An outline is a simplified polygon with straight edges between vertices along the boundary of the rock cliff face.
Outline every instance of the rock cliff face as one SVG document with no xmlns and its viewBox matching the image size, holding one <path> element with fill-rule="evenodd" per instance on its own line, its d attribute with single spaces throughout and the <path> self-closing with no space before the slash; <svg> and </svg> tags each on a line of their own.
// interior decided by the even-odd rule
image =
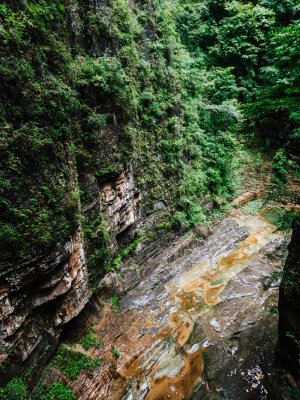
<svg viewBox="0 0 300 400">
<path fill-rule="evenodd" d="M 24 29 L 20 34 L 24 41 L 16 43 L 13 34 L 0 43 L 2 54 L 1 65 L 7 73 L 1 80 L 1 115 L 6 122 L 1 134 L 0 172 L 1 176 L 0 195 L 1 218 L 0 233 L 0 365 L 1 384 L 39 361 L 43 364 L 54 353 L 63 327 L 84 308 L 92 292 L 91 288 L 105 273 L 105 266 L 135 238 L 138 224 L 145 215 L 141 202 L 163 200 L 159 184 L 165 173 L 157 168 L 155 176 L 145 175 L 151 187 L 135 183 L 152 161 L 141 163 L 141 148 L 146 139 L 141 137 L 142 127 L 139 132 L 138 157 L 134 150 L 137 112 L 131 108 L 130 87 L 142 91 L 154 83 L 144 82 L 141 88 L 137 86 L 136 67 L 130 64 L 133 52 L 138 50 L 141 62 L 153 62 L 148 45 L 154 38 L 154 22 L 144 21 L 141 25 L 141 36 L 134 42 L 132 21 L 145 9 L 151 17 L 153 10 L 152 3 L 117 1 L 58 2 L 53 5 L 44 3 L 43 16 L 39 16 L 39 6 L 32 2 L 16 2 L 7 0 L 0 11 L 5 31 L 11 29 L 11 15 L 17 20 L 26 15 Z M 19 68 L 15 77 L 12 63 L 19 63 L 25 53 L 26 70 L 32 72 L 23 76 Z M 155 161 L 158 165 L 162 157 L 150 142 L 147 148 L 147 158 L 155 154 Z M 166 115 L 161 115 L 157 127 L 166 122 L 176 111 L 172 103 Z M 125 41 L 130 51 L 128 56 L 118 54 Z M 48 43 L 48 52 L 41 62 L 41 45 Z M 19 118 L 10 112 L 10 104 L 19 109 Z M 151 204 L 146 208 L 149 214 L 155 211 Z"/>
<path fill-rule="evenodd" d="M 79 314 L 87 302 L 91 291 L 88 285 L 87 270 L 80 232 L 76 231 L 71 239 L 63 245 L 58 245 L 47 255 L 37 254 L 21 261 L 18 265 L 5 264 L 1 265 L 1 337 L 1 362 L 4 367 L 8 367 L 10 373 L 15 374 L 22 371 L 22 365 L 28 359 L 32 362 L 31 354 L 45 351 L 45 347 L 51 344 L 55 344 L 61 332 L 63 325 Z M 13 354 L 15 363 L 6 366 L 6 360 Z"/>
<path fill-rule="evenodd" d="M 298 399 L 300 395 L 300 323 L 299 319 L 300 311 L 300 250 L 299 246 L 300 240 L 300 226 L 299 221 L 293 225 L 293 233 L 291 241 L 288 248 L 289 252 L 280 288 L 279 299 L 279 329 L 278 334 L 279 334 L 274 363 L 274 373 L 272 381 L 272 394 L 270 398 L 275 399 Z"/>
<path fill-rule="evenodd" d="M 49 356 L 55 351 L 57 342 L 64 326 L 68 322 L 80 313 L 89 300 L 92 292 L 88 276 L 88 272 L 81 230 L 77 229 L 70 240 L 63 244 L 59 243 L 47 253 L 41 251 L 19 259 L 17 263 L 2 263 L 0 268 L 1 280 L 0 292 L 1 296 L 1 328 L 0 335 L 2 372 L 5 371 L 6 379 L 20 372 L 38 359 L 40 354 L 44 354 L 45 347 L 53 347 L 47 351 Z M 125 244 L 131 240 L 130 231 L 134 234 L 138 216 L 137 205 L 140 199 L 140 192 L 135 188 L 132 173 L 128 168 L 113 180 L 102 182 L 96 185 L 97 194 L 90 205 L 82 211 L 85 215 L 89 212 L 96 211 L 100 212 L 114 232 L 109 243 L 110 251 L 114 254 Z"/>
<path fill-rule="evenodd" d="M 141 194 L 139 190 L 135 188 L 132 172 L 129 167 L 124 171 L 112 182 L 105 182 L 100 186 L 101 206 L 101 213 L 108 224 L 115 233 L 115 235 L 112 239 L 111 248 L 117 250 L 121 244 L 121 246 L 131 241 L 130 228 L 133 234 L 134 233 L 137 221 L 141 215 L 138 210 L 138 203 L 141 199 Z"/>
</svg>

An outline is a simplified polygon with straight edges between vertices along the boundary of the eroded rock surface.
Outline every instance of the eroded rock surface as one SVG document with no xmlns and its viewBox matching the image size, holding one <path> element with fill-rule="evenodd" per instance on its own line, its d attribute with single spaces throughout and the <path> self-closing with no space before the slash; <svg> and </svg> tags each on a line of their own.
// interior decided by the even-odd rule
<svg viewBox="0 0 300 400">
<path fill-rule="evenodd" d="M 52 249 L 41 249 L 34 254 L 8 262 L 0 264 L 0 275 L 1 279 L 0 288 L 0 362 L 3 367 L 0 372 L 6 380 L 15 375 L 20 374 L 31 365 L 40 363 L 45 364 L 55 350 L 63 327 L 83 310 L 92 293 L 85 259 L 89 254 L 89 249 L 86 242 L 84 248 L 79 227 L 71 239 L 63 244 L 58 244 Z M 83 213 L 87 219 L 92 212 L 96 215 L 101 213 L 114 232 L 109 243 L 111 254 L 116 254 L 127 242 L 132 240 L 131 234 L 136 232 L 136 224 L 140 217 L 138 207 L 141 196 L 135 187 L 131 169 L 129 165 L 123 172 L 103 181 L 92 180 L 88 182 L 90 192 L 94 194 L 93 201 L 83 208 Z M 119 278 L 115 273 L 112 277 L 108 276 L 104 279 L 103 284 L 109 296 L 111 290 L 119 296 L 125 293 Z M 49 348 L 45 357 L 45 348 Z"/>
<path fill-rule="evenodd" d="M 118 250 L 119 245 L 128 244 L 132 239 L 132 234 L 135 233 L 135 228 L 132 233 L 129 228 L 134 228 L 139 218 L 139 211 L 137 206 L 141 198 L 141 193 L 136 188 L 134 184 L 133 176 L 130 165 L 129 167 L 113 180 L 105 181 L 102 183 L 98 183 L 99 190 L 99 194 L 101 198 L 101 212 L 106 222 L 116 233 L 116 235 L 112 237 L 112 243 L 110 243 L 111 250 L 114 252 Z"/>
<path fill-rule="evenodd" d="M 246 380 L 247 370 L 259 365 L 267 376 L 275 347 L 271 344 L 276 338 L 277 319 L 276 308 L 278 296 L 278 280 L 275 276 L 285 259 L 288 239 L 260 217 L 247 216 L 237 211 L 223 221 L 206 241 L 189 237 L 169 247 L 166 251 L 146 265 L 134 265 L 136 280 L 130 279 L 129 293 L 122 298 L 118 311 L 107 301 L 105 307 L 100 298 L 94 302 L 94 320 L 95 335 L 102 339 L 102 345 L 98 349 L 92 348 L 87 351 L 90 356 L 102 359 L 102 366 L 96 369 L 92 377 L 82 372 L 76 381 L 69 384 L 77 398 L 84 400 L 109 399 L 114 400 L 153 399 L 228 399 L 233 400 L 253 398 L 262 399 L 266 396 L 264 381 L 255 391 Z M 121 268 L 117 275 L 119 279 L 118 284 L 126 288 L 126 271 Z M 113 355 L 112 346 L 118 349 L 120 357 L 116 359 Z M 76 350 L 86 352 L 78 344 Z M 131 270 L 127 267 L 127 276 L 131 276 Z M 115 282 L 112 275 L 110 283 Z M 56 376 L 62 374 L 56 370 Z"/>
<path fill-rule="evenodd" d="M 1 312 L 0 316 L 1 324 L 0 342 L 1 346 L 1 360 L 3 367 L 12 349 L 16 353 L 18 364 L 14 365 L 16 370 L 21 369 L 21 363 L 28 359 L 37 347 L 43 348 L 52 343 L 59 337 L 63 325 L 79 314 L 87 302 L 91 292 L 87 282 L 87 271 L 80 232 L 76 231 L 71 240 L 63 246 L 57 246 L 49 256 L 32 258 L 22 263 L 16 268 L 9 265 L 3 265 L 1 269 Z"/>
</svg>

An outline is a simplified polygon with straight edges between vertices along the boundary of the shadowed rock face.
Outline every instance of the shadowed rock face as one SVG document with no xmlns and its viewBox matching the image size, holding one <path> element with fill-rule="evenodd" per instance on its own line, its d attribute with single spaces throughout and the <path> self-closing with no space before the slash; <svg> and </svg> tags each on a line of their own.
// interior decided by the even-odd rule
<svg viewBox="0 0 300 400">
<path fill-rule="evenodd" d="M 121 268 L 117 275 L 112 275 L 109 283 L 107 276 L 103 282 L 105 287 L 117 285 L 117 291 L 125 293 L 122 284 L 129 292 L 121 299 L 117 316 L 108 301 L 103 308 L 103 298 L 94 298 L 94 311 L 79 318 L 77 329 L 87 320 L 94 323 L 95 335 L 104 340 L 98 349 L 91 348 L 86 352 L 78 343 L 75 350 L 85 353 L 94 358 L 102 358 L 102 365 L 89 377 L 83 370 L 77 380 L 69 383 L 75 395 L 82 400 L 107 400 L 204 399 L 220 399 L 241 400 L 266 398 L 265 386 L 260 385 L 257 390 L 251 390 L 251 385 L 246 381 L 247 370 L 259 365 L 266 376 L 269 372 L 275 348 L 278 317 L 272 310 L 276 308 L 278 297 L 278 281 L 273 277 L 285 260 L 288 239 L 260 217 L 251 217 L 236 211 L 214 228 L 214 233 L 205 240 L 195 240 L 192 236 L 170 246 L 158 257 L 147 264 L 140 263 L 136 274 L 136 261 L 132 259 L 132 266 L 127 263 L 125 269 Z M 49 384 L 63 375 L 53 366 L 45 378 Z M 120 356 L 117 360 L 112 354 L 112 345 L 118 349 Z"/>
<path fill-rule="evenodd" d="M 79 314 L 87 302 L 90 292 L 87 281 L 87 271 L 80 232 L 76 231 L 71 239 L 63 246 L 58 245 L 47 257 L 37 255 L 24 261 L 17 266 L 2 265 L 1 272 L 2 277 L 0 290 L 1 296 L 0 318 L 1 322 L 1 361 L 3 366 L 11 352 L 6 349 L 13 349 L 16 356 L 16 364 L 9 365 L 9 371 L 13 374 L 22 369 L 22 363 L 28 359 L 36 348 L 36 354 L 43 350 L 47 345 L 55 343 L 61 332 L 63 325 Z"/>
<path fill-rule="evenodd" d="M 80 313 L 88 301 L 92 292 L 88 278 L 88 272 L 85 259 L 85 251 L 79 228 L 70 240 L 63 244 L 58 244 L 47 252 L 43 249 L 16 262 L 0 264 L 0 350 L 0 364 L 6 368 L 0 370 L 6 381 L 11 376 L 19 374 L 30 365 L 42 362 L 44 364 L 55 350 L 64 325 Z M 126 236 L 130 242 L 130 236 L 127 230 L 135 225 L 138 220 L 137 204 L 140 199 L 140 194 L 135 188 L 131 171 L 127 169 L 114 179 L 100 183 L 96 182 L 98 194 L 95 200 L 82 212 L 101 212 L 110 226 L 115 229 L 110 244 L 112 254 L 116 253 L 120 247 L 119 238 L 125 230 Z M 44 349 L 51 346 L 45 357 Z"/>
<path fill-rule="evenodd" d="M 112 237 L 110 248 L 113 254 L 119 250 L 119 247 L 127 244 L 132 241 L 132 235 L 131 234 L 135 232 L 136 224 L 140 215 L 138 211 L 138 204 L 141 199 L 141 193 L 136 188 L 134 184 L 133 173 L 129 166 L 128 168 L 115 178 L 115 180 L 110 180 L 100 184 L 98 183 L 100 192 L 101 202 L 101 212 L 108 225 L 115 233 Z"/>
<path fill-rule="evenodd" d="M 299 221 L 294 224 L 292 238 L 288 248 L 288 257 L 286 263 L 286 269 L 282 279 L 279 296 L 279 321 L 278 340 L 275 357 L 273 378 L 271 382 L 272 388 L 271 398 L 276 399 L 298 399 L 300 396 L 300 249 L 299 245 L 300 241 L 300 224 Z"/>
<path fill-rule="evenodd" d="M 105 116 L 107 123 L 105 128 L 95 130 L 95 150 L 85 140 L 76 142 L 78 152 L 75 160 L 66 137 L 46 147 L 40 152 L 35 150 L 27 160 L 28 154 L 20 152 L 20 170 L 2 168 L 8 164 L 1 148 L 1 178 L 10 179 L 12 184 L 9 190 L 1 186 L 1 194 L 20 212 L 28 208 L 32 195 L 37 202 L 36 211 L 32 213 L 32 221 L 44 213 L 52 217 L 52 208 L 58 209 L 55 220 L 49 222 L 50 228 L 41 223 L 41 236 L 33 239 L 30 229 L 24 237 L 24 249 L 17 241 L 4 258 L 2 252 L 5 247 L 2 242 L 0 263 L 0 377 L 1 385 L 15 375 L 21 375 L 30 365 L 45 364 L 54 352 L 63 327 L 85 307 L 91 292 L 86 263 L 99 250 L 98 255 L 104 246 L 108 244 L 112 258 L 131 241 L 141 217 L 139 203 L 142 197 L 134 182 L 134 177 L 141 175 L 140 166 L 130 155 L 132 144 L 124 133 L 124 126 L 128 124 L 118 112 L 119 108 L 109 103 L 106 94 L 103 100 L 97 98 L 91 106 L 95 112 Z M 100 35 L 97 29 L 86 29 L 86 18 L 91 14 L 111 17 L 113 7 L 110 1 L 94 1 L 78 2 L 66 2 L 63 13 L 61 25 L 49 19 L 51 30 L 65 50 L 64 54 L 95 58 L 108 54 L 112 55 L 121 47 L 117 35 L 111 40 Z M 18 105 L 26 117 L 10 121 L 16 130 L 20 123 L 30 120 L 27 108 L 36 108 L 30 100 L 30 106 L 21 94 L 26 81 L 5 80 L 3 94 L 6 103 L 14 102 L 19 97 Z M 46 62 L 33 79 L 42 84 L 56 74 L 50 64 Z M 70 137 L 77 132 L 79 136 L 88 130 L 80 113 L 73 119 L 79 120 L 74 133 L 70 126 Z M 39 191 L 43 185 L 47 186 L 54 198 L 58 199 L 57 193 L 61 193 L 61 199 L 55 206 Z M 11 50 L 7 43 L 1 43 L 3 65 L 12 58 Z M 20 226 L 28 224 L 25 219 L 13 221 L 9 210 L 2 221 Z M 14 10 L 26 10 L 28 2 L 5 1 Z M 101 237 L 104 220 L 110 230 L 110 238 L 105 240 Z M 154 27 L 149 25 L 145 39 L 145 46 L 149 39 L 154 41 Z M 28 41 L 34 45 L 37 34 L 25 29 Z M 95 263 L 99 273 L 103 263 L 100 255 Z M 62 63 L 59 68 L 65 71 L 66 64 Z M 95 163 L 87 162 L 87 158 L 94 158 Z M 22 59 L 22 52 L 13 59 Z M 66 227 L 58 229 L 59 222 Z M 89 92 L 87 98 L 89 105 L 91 96 Z M 51 111 L 46 107 L 46 117 Z M 90 238 L 87 233 L 88 228 L 92 233 Z M 16 189 L 18 182 L 23 189 Z M 72 119 L 66 113 L 66 121 Z M 44 349 L 51 346 L 46 355 Z M 44 236 L 44 229 L 50 231 Z M 54 128 L 49 121 L 49 129 Z M 41 137 L 45 137 L 41 128 Z M 21 249 L 17 257 L 16 250 Z M 153 8 L 149 2 L 148 9 Z M 165 207 L 164 202 L 159 208 Z M 19 178 L 24 176 L 24 182 Z"/>
</svg>

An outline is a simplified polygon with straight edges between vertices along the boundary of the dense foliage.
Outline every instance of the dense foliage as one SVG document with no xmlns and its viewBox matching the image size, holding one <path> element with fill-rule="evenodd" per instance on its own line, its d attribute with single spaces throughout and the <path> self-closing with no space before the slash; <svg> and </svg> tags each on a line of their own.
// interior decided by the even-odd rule
<svg viewBox="0 0 300 400">
<path fill-rule="evenodd" d="M 101 365 L 101 364 L 99 359 L 93 359 L 85 354 L 67 349 L 68 348 L 61 347 L 58 352 L 54 359 L 54 365 L 66 376 L 71 380 L 76 380 L 81 370 L 85 370 L 91 374 L 94 370 Z"/>
<path fill-rule="evenodd" d="M 49 386 L 41 385 L 33 395 L 33 399 L 42 400 L 75 400 L 76 398 L 72 393 L 72 391 L 60 383 L 53 383 L 53 384 Z"/>
<path fill-rule="evenodd" d="M 183 9 L 178 19 L 178 24 L 182 40 L 196 58 L 197 56 L 206 68 L 225 67 L 231 68 L 237 84 L 238 98 L 242 101 L 247 119 L 245 125 L 245 132 L 249 135 L 255 134 L 255 140 L 262 139 L 267 145 L 291 147 L 299 147 L 298 129 L 299 125 L 299 20 L 300 2 L 286 1 L 259 1 L 255 2 L 245 1 L 221 1 L 207 0 L 200 3 L 184 2 Z"/>
<path fill-rule="evenodd" d="M 26 385 L 21 378 L 14 378 L 2 389 L 0 389 L 0 399 L 3 400 L 26 400 L 28 397 L 27 387 Z"/>
<path fill-rule="evenodd" d="M 246 115 L 253 120 L 256 124 L 259 134 L 265 137 L 269 143 L 284 144 L 290 153 L 299 156 L 300 142 L 300 133 L 299 129 L 300 115 L 300 63 L 299 59 L 300 49 L 300 38 L 299 34 L 300 24 L 300 19 L 286 27 L 275 30 L 270 36 L 270 43 L 265 56 L 267 65 L 261 68 L 261 77 L 263 84 L 255 94 L 255 102 L 247 105 L 246 110 Z"/>
<path fill-rule="evenodd" d="M 234 190 L 233 157 L 239 150 L 236 136 L 262 140 L 266 146 L 277 146 L 284 158 L 291 154 L 299 142 L 299 26 L 297 20 L 300 4 L 293 1 L 258 1 L 216 0 L 188 1 L 172 0 L 138 2 L 130 7 L 125 0 L 112 0 L 109 6 L 99 5 L 89 7 L 81 2 L 74 8 L 68 0 L 60 1 L 33 0 L 18 3 L 7 0 L 0 5 L 0 35 L 2 56 L 0 64 L 0 122 L 1 126 L 0 149 L 0 203 L 2 218 L 0 229 L 0 248 L 2 257 L 7 258 L 28 253 L 33 247 L 47 246 L 66 240 L 80 223 L 84 232 L 89 264 L 93 269 L 110 260 L 110 232 L 101 214 L 101 203 L 96 212 L 87 210 L 91 202 L 90 184 L 118 175 L 131 162 L 134 166 L 136 185 L 144 190 L 144 208 L 150 214 L 154 202 L 161 199 L 174 206 L 173 223 L 187 226 L 203 222 L 206 217 L 201 204 L 208 197 L 220 206 L 231 198 Z"/>
<path fill-rule="evenodd" d="M 27 386 L 23 379 L 19 378 L 14 378 L 2 389 L 0 389 L 0 400 L 26 400 L 30 399 L 35 400 L 75 400 L 75 397 L 72 393 L 72 391 L 60 383 L 54 383 L 49 386 L 40 385 L 35 392 L 30 396 L 28 392 Z"/>
<path fill-rule="evenodd" d="M 110 240 L 101 214 L 84 214 L 81 210 L 91 202 L 85 171 L 97 181 L 120 173 L 131 159 L 137 164 L 136 184 L 146 189 L 145 207 L 151 212 L 152 201 L 172 195 L 169 201 L 179 205 L 175 220 L 189 224 L 200 222 L 204 217 L 201 211 L 201 196 L 209 193 L 220 198 L 230 196 L 230 155 L 234 145 L 228 129 L 236 123 L 240 116 L 236 108 L 234 79 L 230 70 L 202 71 L 197 60 L 191 57 L 180 41 L 174 17 L 179 6 L 176 2 L 156 2 L 139 4 L 131 9 L 125 0 L 113 0 L 110 7 L 97 8 L 92 12 L 86 7 L 78 6 L 76 27 L 68 22 L 71 16 L 68 2 L 38 0 L 19 4 L 7 1 L 0 6 L 1 22 L 0 36 L 4 55 L 1 59 L 1 107 L 0 111 L 1 133 L 1 211 L 3 215 L 0 230 L 2 256 L 9 258 L 17 254 L 26 254 L 33 246 L 50 245 L 63 240 L 73 232 L 76 225 L 81 221 L 90 249 L 90 262 L 95 265 L 104 257 L 109 257 L 109 252 L 102 244 Z M 179 191 L 175 183 L 179 177 L 186 183 Z M 222 95 L 222 88 L 229 86 L 229 96 Z"/>
</svg>

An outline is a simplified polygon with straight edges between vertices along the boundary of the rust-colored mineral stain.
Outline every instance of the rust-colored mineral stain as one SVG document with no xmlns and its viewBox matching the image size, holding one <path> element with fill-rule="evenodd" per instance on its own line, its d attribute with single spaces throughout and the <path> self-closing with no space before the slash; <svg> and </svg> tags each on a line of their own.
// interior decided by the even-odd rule
<svg viewBox="0 0 300 400">
<path fill-rule="evenodd" d="M 240 262 L 245 260 L 249 256 L 244 250 L 254 244 L 258 243 L 258 239 L 255 237 L 267 231 L 265 228 L 261 228 L 245 239 L 240 248 L 236 251 L 232 253 L 227 256 L 222 257 L 219 262 L 219 265 L 228 269 Z"/>
<path fill-rule="evenodd" d="M 153 339 L 153 342 L 159 339 L 163 340 L 167 338 L 170 334 L 170 327 L 167 327 L 156 334 Z"/>
<path fill-rule="evenodd" d="M 248 257 L 248 254 L 247 254 L 239 249 L 239 250 L 227 256 L 222 257 L 219 262 L 220 266 L 224 267 L 228 269 L 235 265 L 236 264 L 244 260 Z"/>
<path fill-rule="evenodd" d="M 145 349 L 150 347 L 152 343 L 158 339 L 163 339 L 171 333 L 169 327 L 160 331 L 155 336 L 151 335 L 151 328 L 159 328 L 160 325 L 150 313 L 142 314 L 137 313 L 136 310 L 130 310 L 118 316 L 112 313 L 108 304 L 101 311 L 103 317 L 99 323 L 95 326 L 97 334 L 103 339 L 103 345 L 94 351 L 93 357 L 102 358 L 102 362 L 106 369 L 110 373 L 104 373 L 98 380 L 97 393 L 103 395 L 108 400 L 120 400 L 124 395 L 126 388 L 133 377 L 139 382 L 144 372 L 144 368 L 140 366 Z M 111 346 L 116 346 L 120 352 L 120 356 L 117 360 L 112 356 Z M 139 338 L 139 334 L 146 326 L 149 333 Z M 162 312 L 163 308 L 159 310 Z"/>
<path fill-rule="evenodd" d="M 175 342 L 181 347 L 186 343 L 189 338 L 191 333 L 189 327 L 190 329 L 190 323 L 186 321 L 185 321 L 176 313 L 172 313 L 169 318 L 169 325 L 171 329 Z"/>
<path fill-rule="evenodd" d="M 221 284 L 221 285 L 207 289 L 206 292 L 205 296 L 205 300 L 208 305 L 216 305 L 217 303 L 217 298 L 220 292 L 224 286 L 224 284 Z"/>
<path fill-rule="evenodd" d="M 140 354 L 140 356 L 136 355 L 137 356 L 132 357 L 132 359 L 125 363 L 118 372 L 123 376 L 127 378 L 131 378 L 135 376 L 137 372 L 138 368 L 142 358 Z"/>
<path fill-rule="evenodd" d="M 186 285 L 184 286 L 183 290 L 186 292 L 191 292 L 195 291 L 198 287 L 200 287 L 203 281 L 201 278 L 197 278 L 190 282 Z"/>
<path fill-rule="evenodd" d="M 249 237 L 245 239 L 244 244 L 248 246 L 245 247 L 251 246 L 249 245 L 255 244 L 259 241 L 258 240 L 255 236 L 252 235 L 250 236 Z M 260 230 L 255 234 L 260 234 Z"/>
<path fill-rule="evenodd" d="M 94 400 L 100 396 L 108 400 L 119 400 L 124 397 L 125 392 L 134 377 L 138 389 L 141 382 L 144 382 L 145 374 L 149 374 L 148 379 L 150 390 L 145 400 L 171 399 L 170 400 L 188 399 L 192 388 L 201 379 L 203 368 L 202 355 L 205 348 L 202 348 L 191 354 L 186 352 L 185 345 L 191 334 L 194 322 L 200 307 L 206 304 L 210 306 L 216 305 L 219 294 L 224 287 L 224 283 L 211 287 L 211 283 L 223 274 L 225 270 L 248 258 L 247 248 L 258 243 L 264 233 L 269 233 L 273 230 L 269 226 L 259 229 L 242 242 L 239 249 L 227 256 L 220 258 L 219 265 L 211 266 L 207 260 L 199 263 L 181 277 L 177 283 L 173 282 L 166 283 L 169 303 L 177 307 L 176 312 L 169 314 L 168 325 L 163 316 L 163 324 L 157 316 L 165 311 L 171 312 L 170 306 L 157 304 L 158 307 L 149 308 L 141 306 L 141 310 L 131 309 L 117 316 L 113 313 L 109 304 L 100 310 L 101 318 L 99 322 L 95 327 L 97 333 L 103 342 L 103 346 L 93 350 L 92 357 L 102 359 L 101 371 L 95 371 L 96 379 L 93 387 L 89 391 L 89 400 Z M 170 335 L 174 338 L 176 349 L 180 356 L 171 360 L 162 358 L 164 362 L 174 362 L 175 368 L 179 358 L 185 362 L 175 377 L 163 376 L 158 376 L 160 369 L 159 361 L 154 362 L 146 351 L 153 345 L 154 351 L 167 348 L 159 343 Z M 206 330 L 211 329 L 210 336 L 217 341 L 221 340 L 214 330 L 204 321 L 203 323 L 207 325 Z M 121 356 L 116 360 L 111 351 L 112 346 L 118 347 Z M 248 219 L 241 214 L 236 214 L 239 219 Z M 85 388 L 90 384 L 89 378 L 85 378 L 89 381 L 81 386 Z M 220 320 L 220 324 L 223 328 L 226 321 Z M 223 282 L 223 278 L 217 282 Z M 174 343 L 171 344 L 173 350 Z M 240 318 L 239 314 L 236 319 Z"/>
<path fill-rule="evenodd" d="M 150 384 L 150 391 L 145 400 L 162 400 L 164 399 L 177 400 L 181 398 L 188 399 L 191 390 L 195 384 L 202 376 L 203 366 L 202 355 L 205 348 L 201 348 L 192 354 L 186 353 L 183 356 L 185 364 L 175 377 L 162 376 L 157 378 L 151 379 Z M 171 390 L 171 386 L 176 389 Z"/>
<path fill-rule="evenodd" d="M 180 291 L 175 297 L 177 301 L 178 301 L 180 305 L 180 309 L 184 311 L 185 312 L 189 313 L 189 311 L 193 309 L 199 300 L 196 295 L 192 292 L 190 292 Z"/>
</svg>

